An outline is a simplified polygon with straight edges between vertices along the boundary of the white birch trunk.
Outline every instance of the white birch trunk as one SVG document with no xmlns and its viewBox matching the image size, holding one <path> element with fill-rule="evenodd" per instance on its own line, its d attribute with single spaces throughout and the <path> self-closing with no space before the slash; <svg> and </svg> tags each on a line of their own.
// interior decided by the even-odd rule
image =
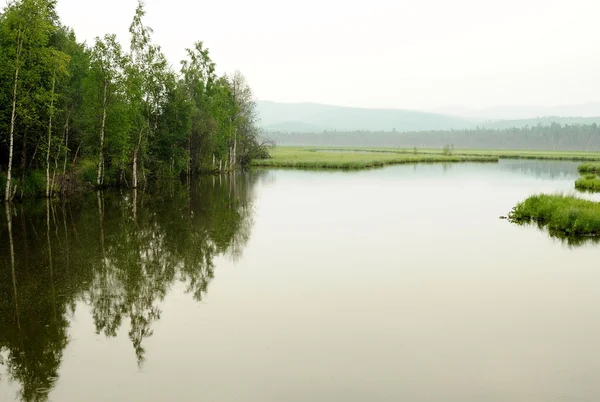
<svg viewBox="0 0 600 402">
<path fill-rule="evenodd" d="M 104 148 L 105 126 L 106 115 L 107 103 L 107 88 L 108 82 L 105 78 L 104 84 L 103 103 L 103 113 L 101 125 L 100 136 L 100 143 L 99 158 L 97 178 L 97 187 L 101 187 L 103 185 L 104 165 Z"/>
<path fill-rule="evenodd" d="M 23 41 L 20 29 L 19 32 L 16 59 L 16 63 L 14 81 L 13 92 L 12 107 L 10 129 L 9 152 L 9 158 L 5 194 L 5 202 L 10 202 L 12 198 L 11 191 L 11 182 L 12 166 L 14 142 L 14 129 L 16 117 L 16 106 L 18 82 L 20 57 L 22 49 L 22 45 Z"/>
<path fill-rule="evenodd" d="M 50 156 L 52 133 L 53 106 L 54 101 L 55 81 L 55 76 L 53 76 L 52 86 L 51 99 L 49 113 L 48 138 L 47 144 L 46 161 L 46 197 L 48 198 L 52 195 L 51 192 L 50 165 Z"/>
<path fill-rule="evenodd" d="M 132 188 L 135 189 L 137 188 L 137 167 L 138 151 L 137 146 L 134 151 L 133 161 L 132 174 Z"/>
<path fill-rule="evenodd" d="M 237 164 L 237 126 L 234 131 L 234 137 L 233 152 L 232 161 L 231 165 L 233 171 L 234 169 L 234 168 Z"/>
<path fill-rule="evenodd" d="M 66 174 L 66 171 L 68 154 L 68 150 L 69 130 L 69 123 L 70 115 L 71 111 L 69 110 L 67 114 L 67 116 L 65 124 L 65 132 L 64 136 L 65 152 L 64 162 L 63 171 L 63 176 L 67 175 Z"/>
</svg>

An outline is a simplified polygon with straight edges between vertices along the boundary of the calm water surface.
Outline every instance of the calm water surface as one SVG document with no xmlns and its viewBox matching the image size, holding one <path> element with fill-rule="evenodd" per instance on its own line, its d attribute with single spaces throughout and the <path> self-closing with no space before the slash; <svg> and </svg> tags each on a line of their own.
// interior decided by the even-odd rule
<svg viewBox="0 0 600 402">
<path fill-rule="evenodd" d="M 167 182 L 149 194 L 108 192 L 61 204 L 42 202 L 13 206 L 0 225 L 0 401 L 325 401 L 496 402 L 600 401 L 600 244 L 570 245 L 532 226 L 517 226 L 500 219 L 519 201 L 536 192 L 572 191 L 577 162 L 503 161 L 498 164 L 406 165 L 359 172 L 316 172 L 273 170 L 227 178 L 207 178 L 187 186 Z"/>
</svg>

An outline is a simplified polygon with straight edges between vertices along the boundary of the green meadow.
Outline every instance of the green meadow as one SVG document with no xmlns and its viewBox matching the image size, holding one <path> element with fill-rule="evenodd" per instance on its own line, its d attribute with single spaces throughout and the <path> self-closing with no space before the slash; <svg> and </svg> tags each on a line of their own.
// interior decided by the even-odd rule
<svg viewBox="0 0 600 402">
<path fill-rule="evenodd" d="M 385 150 L 374 152 L 368 149 L 355 149 L 344 150 L 308 148 L 290 147 L 276 147 L 271 152 L 271 158 L 262 160 L 253 160 L 253 166 L 276 167 L 311 169 L 344 169 L 349 170 L 379 167 L 396 164 L 433 163 L 478 162 L 497 162 L 499 157 L 482 155 L 463 155 L 435 153 L 402 153 Z"/>
</svg>

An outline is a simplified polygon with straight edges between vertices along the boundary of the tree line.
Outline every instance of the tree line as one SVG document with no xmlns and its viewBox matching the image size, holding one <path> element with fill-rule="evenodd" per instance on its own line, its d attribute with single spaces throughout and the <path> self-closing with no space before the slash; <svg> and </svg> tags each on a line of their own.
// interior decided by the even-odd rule
<svg viewBox="0 0 600 402">
<path fill-rule="evenodd" d="M 600 128 L 596 123 L 588 124 L 561 124 L 553 122 L 549 124 L 542 124 L 517 128 L 499 129 L 481 128 L 462 130 L 401 132 L 337 131 L 326 131 L 319 133 L 296 133 L 270 132 L 266 135 L 278 145 L 311 145 L 383 147 L 406 148 L 440 148 L 451 143 L 457 148 L 552 150 L 571 150 L 594 151 L 600 150 Z"/>
<path fill-rule="evenodd" d="M 153 30 L 144 23 L 144 3 L 139 2 L 129 29 L 130 40 L 126 50 L 113 33 L 96 38 L 91 45 L 78 42 L 74 30 L 62 24 L 56 10 L 56 0 L 11 0 L 0 14 L 0 183 L 5 200 L 42 195 L 50 197 L 87 185 L 99 188 L 116 185 L 139 188 L 155 177 L 189 177 L 202 173 L 231 171 L 248 163 L 252 159 L 269 155 L 257 127 L 257 113 L 252 91 L 241 73 L 218 76 L 207 48 L 200 40 L 187 50 L 178 72 L 169 64 L 159 45 L 153 42 Z"/>
</svg>

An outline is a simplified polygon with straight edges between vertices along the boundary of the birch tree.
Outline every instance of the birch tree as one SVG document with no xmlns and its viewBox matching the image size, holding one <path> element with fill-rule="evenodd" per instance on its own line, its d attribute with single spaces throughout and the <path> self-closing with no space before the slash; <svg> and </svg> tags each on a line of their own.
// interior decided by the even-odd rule
<svg viewBox="0 0 600 402">
<path fill-rule="evenodd" d="M 55 28 L 54 24 L 56 16 L 54 9 L 55 2 L 46 0 L 20 0 L 9 3 L 2 14 L 0 42 L 0 48 L 4 54 L 4 64 L 2 68 L 11 72 L 12 76 L 10 114 L 10 121 L 8 133 L 9 152 L 5 192 L 5 201 L 10 201 L 14 195 L 13 186 L 13 160 L 17 118 L 24 113 L 23 106 L 35 104 L 40 92 L 45 88 L 41 84 L 41 71 L 48 54 L 46 47 L 50 36 Z"/>
<path fill-rule="evenodd" d="M 122 66 L 124 61 L 120 44 L 117 41 L 115 35 L 106 35 L 103 39 L 96 38 L 94 47 L 91 52 L 90 65 L 91 70 L 90 79 L 92 89 L 91 98 L 92 108 L 99 108 L 99 113 L 96 113 L 99 123 L 99 133 L 98 138 L 99 144 L 97 174 L 97 179 L 96 183 L 99 188 L 104 186 L 105 168 L 105 142 L 107 127 L 107 119 L 111 106 L 116 100 L 116 96 L 124 82 L 123 70 Z"/>
</svg>

